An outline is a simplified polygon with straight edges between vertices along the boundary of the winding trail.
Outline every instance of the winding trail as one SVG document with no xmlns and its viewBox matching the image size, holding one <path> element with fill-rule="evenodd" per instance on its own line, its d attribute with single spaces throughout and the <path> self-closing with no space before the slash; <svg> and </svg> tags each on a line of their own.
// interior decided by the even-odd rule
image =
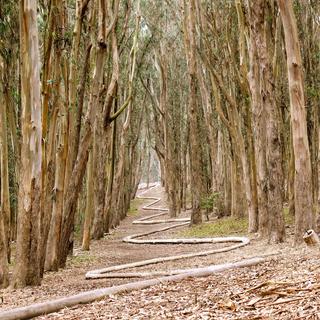
<svg viewBox="0 0 320 320">
<path fill-rule="evenodd" d="M 128 236 L 122 240 L 128 243 L 138 244 L 193 244 L 210 243 L 214 244 L 219 243 L 236 243 L 232 245 L 222 248 L 198 252 L 166 257 L 162 257 L 130 263 L 114 266 L 107 268 L 89 271 L 86 275 L 86 279 L 109 278 L 128 278 L 153 277 L 152 279 L 135 281 L 125 284 L 82 292 L 81 293 L 30 305 L 0 312 L 0 320 L 29 319 L 33 317 L 58 311 L 63 308 L 92 302 L 113 294 L 125 293 L 130 291 L 147 288 L 154 285 L 183 280 L 188 277 L 204 277 L 215 273 L 237 268 L 252 266 L 264 262 L 266 259 L 258 257 L 247 259 L 232 263 L 226 263 L 218 265 L 210 265 L 206 267 L 190 269 L 148 272 L 136 272 L 126 273 L 118 272 L 126 269 L 148 265 L 162 262 L 201 256 L 233 250 L 245 246 L 249 243 L 249 239 L 245 237 L 237 237 L 190 239 L 138 239 L 148 235 L 183 226 L 189 224 L 189 219 L 185 218 L 179 219 L 154 219 L 166 214 L 168 210 L 164 208 L 154 207 L 160 200 L 159 198 L 143 196 L 145 192 L 139 196 L 146 200 L 153 200 L 151 203 L 143 207 L 144 210 L 153 210 L 162 212 L 135 221 L 132 223 L 145 225 L 158 224 L 177 222 L 176 224 L 160 228 L 155 230 Z"/>
<path fill-rule="evenodd" d="M 113 273 L 117 271 L 165 262 L 210 255 L 230 251 L 248 245 L 250 242 L 249 238 L 245 237 L 226 237 L 204 238 L 185 238 L 163 239 L 137 239 L 151 235 L 190 224 L 190 218 L 153 219 L 164 215 L 168 215 L 168 208 L 156 207 L 154 206 L 161 201 L 161 198 L 156 197 L 144 196 L 145 193 L 159 186 L 157 183 L 156 185 L 148 189 L 138 196 L 136 198 L 147 200 L 152 200 L 152 202 L 142 207 L 143 210 L 161 211 L 162 212 L 133 221 L 133 224 L 150 225 L 177 222 L 176 224 L 149 231 L 142 233 L 130 235 L 122 239 L 125 242 L 135 244 L 166 244 L 170 245 L 175 244 L 202 244 L 209 243 L 213 244 L 222 243 L 236 243 L 236 244 L 222 248 L 202 251 L 194 253 L 188 253 L 180 255 L 176 255 L 165 257 L 160 257 L 131 263 L 108 267 L 109 268 L 98 269 L 87 272 L 86 279 L 109 278 L 137 278 L 155 276 L 160 276 L 182 274 L 192 270 L 193 269 L 179 269 L 167 271 L 142 272 L 120 273 Z"/>
</svg>

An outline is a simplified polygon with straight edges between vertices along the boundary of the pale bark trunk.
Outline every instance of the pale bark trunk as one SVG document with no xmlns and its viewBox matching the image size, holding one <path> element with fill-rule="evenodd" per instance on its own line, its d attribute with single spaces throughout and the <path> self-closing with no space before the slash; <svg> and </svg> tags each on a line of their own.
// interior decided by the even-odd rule
<svg viewBox="0 0 320 320">
<path fill-rule="evenodd" d="M 257 50 L 255 41 L 253 34 L 250 38 L 250 46 L 249 50 L 250 64 L 249 82 L 251 91 L 252 103 L 253 121 L 255 144 L 255 151 L 257 167 L 257 181 L 258 201 L 259 223 L 259 235 L 264 238 L 267 237 L 268 231 L 268 223 L 269 221 L 267 207 L 267 183 L 266 160 L 266 152 L 265 148 L 266 144 L 266 132 L 265 111 L 261 103 L 260 86 L 259 67 L 257 57 Z"/>
<path fill-rule="evenodd" d="M 20 10 L 21 60 L 22 65 L 21 80 L 22 117 L 21 121 L 22 127 L 22 140 L 19 203 L 18 226 L 18 231 L 16 255 L 16 264 L 14 274 L 14 286 L 38 285 L 41 281 L 40 276 L 39 252 L 40 230 L 41 196 L 41 174 L 42 152 L 41 140 L 42 136 L 40 84 L 40 60 L 37 23 L 37 0 L 23 0 L 20 5 Z"/>
<path fill-rule="evenodd" d="M 246 148 L 244 138 L 242 134 L 241 121 L 237 105 L 237 103 L 234 99 L 228 92 L 228 91 L 224 85 L 221 77 L 211 65 L 208 59 L 204 55 L 203 58 L 206 62 L 206 66 L 209 68 L 211 75 L 211 82 L 214 92 L 218 86 L 219 88 L 231 107 L 231 110 L 228 109 L 228 114 L 231 120 L 229 121 L 221 108 L 220 104 L 216 104 L 217 112 L 219 115 L 222 122 L 227 128 L 230 134 L 232 142 L 237 148 L 242 165 L 244 185 L 246 196 L 247 208 L 248 212 L 249 222 L 248 231 L 252 233 L 258 231 L 258 218 L 257 213 L 255 209 L 255 205 L 253 201 L 253 196 L 251 184 L 250 171 L 250 167 L 248 159 L 246 152 Z"/>
<path fill-rule="evenodd" d="M 103 101 L 100 101 L 98 105 L 98 110 L 95 122 L 94 134 L 93 153 L 94 172 L 93 174 L 95 178 L 93 182 L 94 188 L 94 214 L 92 230 L 92 238 L 98 240 L 103 237 L 104 231 L 104 220 L 103 222 L 104 214 L 105 198 L 106 176 L 106 168 L 105 164 L 107 160 L 107 144 L 109 138 L 107 132 L 104 127 L 103 114 Z"/>
<path fill-rule="evenodd" d="M 77 62 L 79 59 L 81 35 L 84 16 L 85 11 L 89 2 L 90 1 L 84 0 L 76 0 L 76 18 L 74 26 L 73 33 L 72 46 L 70 59 L 71 65 L 68 82 L 69 82 L 69 86 L 67 89 L 68 102 L 69 106 L 68 111 L 68 122 L 69 126 L 68 131 L 68 152 L 66 168 L 65 173 L 66 186 L 70 180 L 77 156 L 79 145 L 75 143 L 77 138 L 76 137 L 77 101 L 76 97 L 77 91 L 78 67 Z"/>
<path fill-rule="evenodd" d="M 177 188 L 175 164 L 176 160 L 174 156 L 174 150 L 175 146 L 173 126 L 173 123 L 172 108 L 169 103 L 168 96 L 168 63 L 166 59 L 165 54 L 161 45 L 160 46 L 160 51 L 159 64 L 161 83 L 160 89 L 159 108 L 163 114 L 163 117 L 161 117 L 164 134 L 165 154 L 165 163 L 167 175 L 166 177 L 167 179 L 169 207 L 169 213 L 171 217 L 177 217 L 177 194 L 176 192 Z"/>
<path fill-rule="evenodd" d="M 62 219 L 63 203 L 64 187 L 65 189 L 64 181 L 66 165 L 67 147 L 66 141 L 67 139 L 67 127 L 66 110 L 63 108 L 60 112 L 59 119 L 60 117 L 59 140 L 56 152 L 56 165 L 53 200 L 51 225 L 48 240 L 47 247 L 46 270 L 52 270 L 57 271 L 59 266 L 58 262 L 59 252 L 59 246 L 61 235 L 61 227 Z"/>
<path fill-rule="evenodd" d="M 110 116 L 111 108 L 116 97 L 119 74 L 119 57 L 117 40 L 117 36 L 115 30 L 112 31 L 112 54 L 113 68 L 111 80 L 107 92 L 105 103 L 101 102 L 99 111 L 97 114 L 95 125 L 95 142 L 93 152 L 95 167 L 95 174 L 96 178 L 94 182 L 95 188 L 94 196 L 95 212 L 92 230 L 92 235 L 94 239 L 99 239 L 103 237 L 105 224 L 105 208 L 106 182 L 107 184 L 106 175 L 106 165 L 108 153 L 108 148 L 107 146 L 110 140 L 111 132 L 110 123 L 105 119 L 109 120 Z"/>
<path fill-rule="evenodd" d="M 66 103 L 62 97 L 67 97 L 67 92 L 66 83 L 62 84 L 62 79 L 66 80 L 67 76 L 60 76 L 64 74 L 63 66 L 65 58 L 63 55 L 63 48 L 60 42 L 56 40 L 64 36 L 65 26 L 64 15 L 65 17 L 65 9 L 62 2 L 55 0 L 53 3 L 54 7 L 53 12 L 53 26 L 55 34 L 52 75 L 55 80 L 53 87 L 53 108 L 54 112 L 49 130 L 49 141 L 47 158 L 48 158 L 48 171 L 46 175 L 44 174 L 46 179 L 44 189 L 46 193 L 44 198 L 46 202 L 43 209 L 43 221 L 41 222 L 43 230 L 43 240 L 43 247 L 41 255 L 42 261 L 45 257 L 45 269 L 58 271 L 59 241 L 60 243 L 62 217 L 64 188 L 67 153 L 68 149 L 68 121 L 67 116 L 68 112 Z M 55 141 L 56 129 L 58 125 L 57 141 Z M 47 159 L 45 159 L 46 164 L 43 169 L 47 167 Z"/>
<path fill-rule="evenodd" d="M 195 17 L 195 10 L 196 6 L 194 0 L 189 0 L 184 4 L 185 12 L 185 20 L 184 22 L 186 55 L 188 63 L 189 83 L 189 94 L 188 117 L 190 126 L 189 137 L 190 146 L 189 147 L 191 178 L 192 207 L 191 220 L 191 225 L 202 223 L 201 202 L 201 191 L 202 187 L 201 170 L 201 152 L 199 142 L 200 141 L 199 134 L 198 120 L 199 114 L 199 105 L 197 101 L 197 74 L 195 26 L 196 26 Z"/>
<path fill-rule="evenodd" d="M 55 33 L 54 26 L 58 27 L 59 31 L 56 37 L 61 36 L 62 24 L 59 18 L 60 16 L 58 12 L 62 8 L 56 1 L 50 8 L 48 14 L 48 26 L 44 36 L 43 42 L 44 52 L 43 57 L 42 76 L 41 78 L 42 82 L 41 86 L 42 94 L 42 189 L 42 198 L 41 200 L 43 204 L 42 208 L 40 224 L 41 228 L 41 234 L 40 251 L 39 255 L 41 260 L 40 265 L 41 278 L 43 275 L 46 252 L 46 243 L 50 226 L 52 209 L 51 192 L 53 188 L 54 172 L 54 151 L 55 145 L 50 145 L 54 141 L 48 139 L 48 134 L 50 134 L 51 126 L 55 126 L 55 115 L 56 111 L 54 105 L 52 109 L 52 120 L 49 124 L 49 103 L 51 96 L 53 86 L 50 82 L 50 78 L 54 76 L 51 73 L 51 64 L 52 60 L 53 42 Z"/>
<path fill-rule="evenodd" d="M 296 21 L 293 9 L 292 0 L 278 0 L 284 31 L 287 56 L 287 63 L 289 86 L 291 121 L 295 162 L 295 190 L 294 194 L 295 198 L 295 242 L 298 243 L 302 242 L 303 233 L 308 229 L 311 229 L 313 221 L 312 216 L 312 189 L 311 166 L 308 137 L 307 132 L 305 103 L 303 83 L 303 73 L 301 55 Z"/>
<path fill-rule="evenodd" d="M 265 22 L 259 20 L 260 7 L 261 3 L 258 5 L 252 4 L 250 21 L 252 22 L 251 28 L 249 54 L 250 64 L 250 72 L 248 76 L 250 86 L 252 103 L 253 121 L 255 144 L 255 151 L 257 167 L 257 180 L 258 200 L 259 222 L 259 234 L 262 238 L 266 238 L 268 236 L 269 226 L 269 218 L 267 204 L 268 204 L 267 183 L 266 151 L 266 111 L 262 103 L 261 94 L 261 81 L 259 66 L 257 43 L 257 36 L 264 36 L 258 33 L 261 32 L 261 25 Z"/>
<path fill-rule="evenodd" d="M 88 153 L 92 143 L 92 136 L 95 117 L 99 96 L 100 86 L 102 82 L 106 48 L 106 43 L 101 39 L 98 46 L 96 56 L 96 63 L 92 86 L 92 90 L 89 102 L 89 107 L 87 111 L 84 127 L 84 133 L 80 143 L 80 147 L 76 162 L 66 190 L 64 203 L 63 218 L 60 246 L 60 257 L 59 265 L 64 266 L 69 252 L 70 240 L 73 230 L 75 208 L 81 187 L 81 183 L 83 179 L 88 158 Z M 103 21 L 102 28 L 105 28 L 105 21 Z"/>
<path fill-rule="evenodd" d="M 77 158 L 70 178 L 67 185 L 64 199 L 63 220 L 61 234 L 59 266 L 65 266 L 66 261 L 69 250 L 74 224 L 75 209 L 81 188 L 81 184 L 85 173 L 89 150 L 92 145 L 92 139 L 94 124 L 96 118 L 97 106 L 99 102 L 99 98 L 100 88 L 102 83 L 107 45 L 106 41 L 113 28 L 118 16 L 119 0 L 115 0 L 114 7 L 113 19 L 108 29 L 106 25 L 106 9 L 108 6 L 104 1 L 100 2 L 99 13 L 99 33 L 97 36 L 97 45 L 95 69 L 93 76 L 92 87 L 87 111 L 84 123 L 83 133 Z"/>
</svg>

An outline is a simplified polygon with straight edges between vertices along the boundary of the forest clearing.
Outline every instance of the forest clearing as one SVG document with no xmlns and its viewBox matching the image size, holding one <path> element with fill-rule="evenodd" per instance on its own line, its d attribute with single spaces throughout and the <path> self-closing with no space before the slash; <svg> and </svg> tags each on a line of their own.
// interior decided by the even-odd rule
<svg viewBox="0 0 320 320">
<path fill-rule="evenodd" d="M 320 232 L 320 4 L 317 0 L 0 0 L 0 320 L 39 318 L 45 319 L 319 319 L 320 315 L 318 299 Z"/>
</svg>

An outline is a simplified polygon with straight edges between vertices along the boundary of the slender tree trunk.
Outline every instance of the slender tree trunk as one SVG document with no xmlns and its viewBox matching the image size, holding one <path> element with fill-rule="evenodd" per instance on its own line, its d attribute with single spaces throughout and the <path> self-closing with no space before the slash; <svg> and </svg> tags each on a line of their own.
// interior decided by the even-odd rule
<svg viewBox="0 0 320 320">
<path fill-rule="evenodd" d="M 2 105 L 0 112 L 0 152 L 1 184 L 0 209 L 4 224 L 5 236 L 5 240 L 7 244 L 7 248 L 8 262 L 10 258 L 10 233 L 11 225 L 10 227 L 11 215 L 10 204 L 9 181 L 8 154 L 7 124 L 7 102 L 5 96 L 0 84 L 0 102 Z"/>
<path fill-rule="evenodd" d="M 0 210 L 0 288 L 7 287 L 9 283 L 8 262 L 8 250 L 10 238 L 9 232 L 10 230 L 10 212 L 9 189 L 8 164 L 7 134 L 6 117 L 6 105 L 4 101 L 3 91 L 0 83 L 0 105 L 1 103 L 0 112 L 0 151 L 1 185 Z M 4 71 L 0 66 L 0 72 Z"/>
<path fill-rule="evenodd" d="M 197 69 L 195 28 L 196 24 L 195 17 L 195 10 L 196 6 L 194 0 L 188 0 L 186 4 L 184 0 L 185 28 L 185 40 L 186 54 L 188 62 L 189 84 L 189 98 L 188 115 L 190 127 L 189 136 L 190 148 L 189 153 L 190 157 L 192 204 L 191 225 L 202 223 L 201 202 L 202 176 L 201 178 L 201 152 L 199 143 L 200 139 L 199 134 L 198 120 L 199 114 L 199 106 L 197 100 Z"/>
<path fill-rule="evenodd" d="M 46 269 L 49 270 L 57 271 L 59 266 L 58 262 L 59 256 L 59 245 L 61 237 L 62 211 L 63 213 L 63 199 L 65 184 L 64 186 L 64 181 L 66 165 L 67 149 L 66 145 L 67 135 L 67 126 L 66 111 L 63 107 L 59 114 L 60 122 L 59 134 L 56 153 L 56 165 L 53 200 L 51 225 L 48 239 L 47 248 Z"/>
<path fill-rule="evenodd" d="M 71 236 L 73 231 L 75 208 L 79 194 L 88 158 L 88 153 L 92 143 L 92 138 L 94 122 L 97 109 L 97 105 L 99 102 L 99 98 L 100 86 L 102 82 L 105 59 L 106 47 L 105 38 L 99 38 L 96 56 L 96 62 L 92 85 L 92 90 L 84 126 L 84 132 L 81 140 L 80 147 L 76 162 L 70 179 L 66 191 L 64 203 L 63 218 L 62 231 L 60 245 L 60 255 L 59 264 L 61 267 L 65 266 L 66 261 L 69 250 Z M 106 23 L 105 22 L 105 12 L 101 8 L 100 29 L 99 37 L 105 34 Z"/>
<path fill-rule="evenodd" d="M 22 127 L 22 139 L 21 162 L 18 219 L 18 231 L 16 255 L 16 264 L 14 274 L 14 286 L 22 287 L 28 285 L 37 285 L 41 283 L 40 275 L 39 252 L 40 230 L 41 196 L 41 174 L 42 152 L 41 140 L 42 136 L 40 82 L 40 60 L 37 23 L 37 0 L 23 0 L 20 4 L 20 10 L 21 62 L 22 66 L 21 81 L 22 117 L 21 121 Z"/>
<path fill-rule="evenodd" d="M 99 106 L 100 106 L 95 123 L 95 142 L 93 150 L 93 154 L 95 169 L 94 169 L 96 178 L 94 182 L 95 189 L 94 196 L 94 201 L 95 211 L 92 229 L 92 237 L 97 240 L 103 237 L 105 226 L 105 215 L 107 178 L 106 165 L 108 153 L 108 146 L 111 135 L 111 129 L 109 121 L 106 125 L 105 116 L 109 119 L 113 103 L 116 98 L 119 74 L 119 57 L 117 39 L 117 37 L 114 26 L 112 33 L 112 57 L 113 67 L 111 80 L 106 94 L 105 103 L 101 102 Z"/>
<path fill-rule="evenodd" d="M 250 85 L 252 103 L 253 121 L 255 144 L 255 151 L 257 167 L 257 182 L 258 200 L 259 222 L 259 235 L 264 238 L 268 236 L 268 224 L 269 220 L 267 208 L 267 182 L 266 159 L 266 133 L 265 110 L 262 105 L 260 91 L 260 78 L 258 61 L 257 56 L 256 38 L 257 28 L 256 24 L 261 22 L 260 21 L 256 22 L 254 20 L 256 14 L 252 8 L 250 21 L 253 23 L 250 39 L 249 55 L 250 63 L 249 83 Z"/>
<path fill-rule="evenodd" d="M 312 190 L 311 165 L 307 130 L 306 117 L 305 102 L 303 84 L 303 75 L 302 62 L 296 21 L 293 9 L 292 0 L 278 0 L 284 30 L 287 59 L 287 64 L 289 84 L 291 122 L 292 129 L 293 145 L 295 160 L 295 183 L 294 187 L 295 191 L 295 243 L 301 243 L 303 240 L 303 235 L 306 229 L 312 228 L 313 221 L 312 216 Z"/>
<path fill-rule="evenodd" d="M 87 171 L 87 198 L 85 215 L 85 219 L 83 229 L 82 250 L 88 251 L 90 248 L 90 232 L 92 223 L 92 219 L 94 211 L 94 190 L 93 186 L 94 181 L 93 172 L 93 162 L 92 151 L 91 151 L 88 162 Z"/>
</svg>

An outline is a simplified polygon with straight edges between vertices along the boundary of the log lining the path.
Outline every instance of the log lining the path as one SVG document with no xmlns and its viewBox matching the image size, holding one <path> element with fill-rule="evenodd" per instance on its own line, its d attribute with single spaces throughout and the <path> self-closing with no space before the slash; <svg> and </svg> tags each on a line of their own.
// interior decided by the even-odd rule
<svg viewBox="0 0 320 320">
<path fill-rule="evenodd" d="M 250 239 L 243 237 L 211 238 L 201 239 L 156 239 L 151 242 L 145 242 L 146 240 L 138 240 L 136 238 L 184 225 L 190 223 L 184 221 L 173 226 L 159 229 L 155 231 L 135 235 L 124 238 L 123 241 L 131 243 L 150 243 L 154 244 L 161 243 L 208 243 L 237 242 L 237 244 L 224 248 L 200 252 L 195 254 L 186 254 L 178 256 L 164 257 L 115 266 L 108 268 L 90 271 L 86 274 L 86 278 L 98 278 L 131 277 L 162 276 L 154 279 L 137 281 L 126 284 L 83 292 L 76 295 L 69 296 L 45 302 L 33 304 L 28 306 L 11 309 L 0 313 L 0 320 L 5 320 L 28 319 L 38 316 L 55 312 L 67 307 L 71 307 L 77 305 L 90 303 L 103 298 L 107 296 L 145 288 L 159 284 L 171 282 L 180 281 L 188 277 L 203 277 L 227 270 L 256 265 L 265 261 L 266 259 L 261 257 L 257 257 L 232 263 L 227 263 L 219 265 L 212 265 L 205 267 L 192 269 L 165 271 L 160 271 L 151 273 L 147 272 L 133 273 L 110 273 L 110 272 L 167 261 L 181 259 L 198 256 L 202 256 L 219 252 L 230 251 L 248 244 Z M 147 210 L 154 210 L 167 211 L 167 209 L 161 208 L 151 208 L 149 207 L 159 202 L 160 198 L 151 198 L 155 201 L 142 209 Z M 138 223 L 149 220 L 151 218 L 159 216 L 159 214 L 151 216 L 133 222 Z M 164 221 L 155 223 L 163 223 L 168 221 Z M 172 240 L 168 242 L 164 240 Z"/>
<path fill-rule="evenodd" d="M 220 272 L 231 269 L 253 266 L 265 261 L 265 258 L 256 258 L 248 259 L 234 263 L 228 263 L 219 265 L 215 265 L 203 268 L 192 269 L 191 271 L 181 274 L 134 282 L 117 286 L 93 290 L 85 292 L 75 295 L 46 302 L 34 304 L 25 307 L 17 308 L 0 313 L 0 319 L 5 320 L 28 319 L 45 314 L 56 312 L 66 307 L 71 307 L 80 304 L 86 304 L 103 298 L 107 296 L 146 288 L 154 285 L 183 280 L 188 277 L 205 277 L 213 274 L 214 273 Z"/>
<path fill-rule="evenodd" d="M 155 214 L 133 221 L 133 224 L 142 224 L 144 225 L 179 222 L 173 225 L 142 233 L 128 236 L 123 239 L 124 242 L 136 244 L 201 244 L 210 243 L 214 244 L 221 243 L 236 243 L 236 244 L 222 248 L 203 251 L 172 256 L 161 257 L 125 264 L 89 271 L 86 275 L 86 279 L 109 278 L 132 278 L 136 277 L 139 278 L 143 276 L 172 275 L 187 272 L 189 270 L 177 270 L 149 272 L 113 273 L 112 272 L 154 264 L 196 257 L 212 255 L 213 254 L 231 251 L 249 244 L 250 240 L 246 237 L 227 237 L 205 238 L 186 238 L 164 239 L 137 239 L 149 235 L 188 225 L 190 222 L 190 218 L 183 218 L 155 220 L 153 219 L 167 214 L 169 210 L 167 208 L 155 207 L 153 206 L 161 201 L 161 198 L 144 196 L 145 193 L 159 186 L 156 184 L 141 194 L 136 198 L 153 201 L 147 205 L 142 207 L 143 210 L 162 211 L 159 213 Z"/>
</svg>

